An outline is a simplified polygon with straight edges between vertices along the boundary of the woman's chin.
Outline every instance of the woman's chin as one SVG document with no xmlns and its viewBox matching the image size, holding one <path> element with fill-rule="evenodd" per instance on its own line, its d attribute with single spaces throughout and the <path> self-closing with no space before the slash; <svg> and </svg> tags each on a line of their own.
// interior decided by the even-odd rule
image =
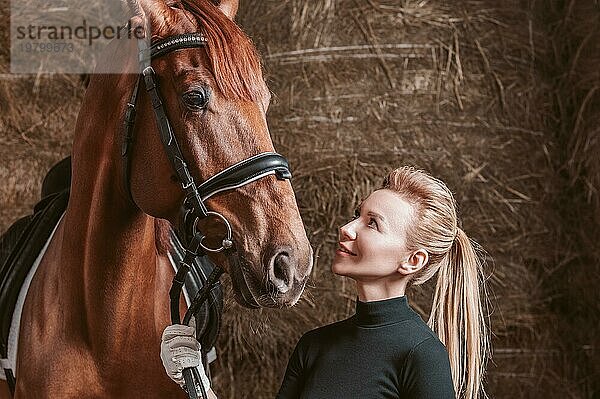
<svg viewBox="0 0 600 399">
<path fill-rule="evenodd" d="M 347 270 L 338 262 L 336 262 L 335 259 L 332 263 L 331 268 L 332 273 L 341 276 L 347 276 Z"/>
</svg>

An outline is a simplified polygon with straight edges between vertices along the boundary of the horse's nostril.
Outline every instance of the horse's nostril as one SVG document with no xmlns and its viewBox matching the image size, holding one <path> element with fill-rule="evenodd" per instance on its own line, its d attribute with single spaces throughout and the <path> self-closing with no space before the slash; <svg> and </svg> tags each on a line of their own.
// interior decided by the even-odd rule
<svg viewBox="0 0 600 399">
<path fill-rule="evenodd" d="M 274 256 L 270 276 L 271 283 L 275 286 L 280 293 L 286 293 L 290 289 L 293 284 L 293 264 L 288 252 L 283 251 Z"/>
<path fill-rule="evenodd" d="M 287 286 L 289 279 L 290 267 L 289 256 L 285 251 L 276 255 L 274 262 L 274 275 L 276 278 L 282 280 Z"/>
</svg>

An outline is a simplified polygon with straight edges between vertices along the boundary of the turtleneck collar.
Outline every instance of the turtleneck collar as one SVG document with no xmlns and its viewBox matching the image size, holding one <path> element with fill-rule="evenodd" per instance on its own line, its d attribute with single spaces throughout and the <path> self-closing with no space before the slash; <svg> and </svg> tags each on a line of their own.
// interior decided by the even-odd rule
<svg viewBox="0 0 600 399">
<path fill-rule="evenodd" d="M 357 325 L 363 327 L 378 327 L 395 323 L 420 316 L 410 308 L 406 295 L 397 297 L 382 300 L 363 302 L 357 299 L 356 306 L 356 313 L 353 318 Z"/>
</svg>

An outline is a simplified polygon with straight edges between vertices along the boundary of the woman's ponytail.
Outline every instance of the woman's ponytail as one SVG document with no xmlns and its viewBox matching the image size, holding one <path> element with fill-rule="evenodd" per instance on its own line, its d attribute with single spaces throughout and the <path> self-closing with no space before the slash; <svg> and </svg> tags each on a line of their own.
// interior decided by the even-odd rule
<svg viewBox="0 0 600 399">
<path fill-rule="evenodd" d="M 438 273 L 436 288 L 430 317 L 428 323 L 431 329 L 436 332 L 448 351 L 453 380 L 457 398 L 474 399 L 487 398 L 482 385 L 489 345 L 488 334 L 484 317 L 482 299 L 487 298 L 483 277 L 483 265 L 475 250 L 474 245 L 458 225 L 457 207 L 452 193 L 443 182 L 422 171 L 409 167 L 394 169 L 384 180 L 383 189 L 393 190 L 413 206 L 415 217 L 408 234 L 407 245 L 408 250 L 425 249 L 429 255 L 429 262 L 409 280 L 407 286 L 423 284 Z"/>
<path fill-rule="evenodd" d="M 482 265 L 472 243 L 462 229 L 458 228 L 455 239 L 450 250 L 440 262 L 438 276 L 432 308 L 428 324 L 437 334 L 448 350 L 455 390 L 458 397 L 463 397 L 467 399 L 476 399 L 487 396 L 483 390 L 483 377 L 488 348 L 488 339 L 481 298 L 480 291 L 485 292 Z"/>
</svg>

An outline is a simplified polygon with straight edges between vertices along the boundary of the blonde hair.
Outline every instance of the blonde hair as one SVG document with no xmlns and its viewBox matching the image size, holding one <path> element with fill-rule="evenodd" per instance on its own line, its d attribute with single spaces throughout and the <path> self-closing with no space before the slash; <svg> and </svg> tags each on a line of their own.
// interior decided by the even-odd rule
<svg viewBox="0 0 600 399">
<path fill-rule="evenodd" d="M 428 324 L 437 334 L 448 350 L 454 386 L 457 398 L 475 399 L 487 396 L 483 388 L 483 378 L 489 343 L 487 329 L 484 318 L 480 289 L 485 300 L 485 290 L 481 260 L 475 250 L 476 243 L 472 242 L 458 225 L 458 220 L 455 201 L 451 192 L 442 181 L 412 167 L 404 167 L 393 170 L 385 179 L 382 188 L 394 191 L 413 206 L 415 219 L 408 231 L 407 243 L 409 251 L 424 249 L 429 253 L 429 262 L 412 277 L 407 286 L 422 284 L 438 273 L 432 308 Z"/>
</svg>

